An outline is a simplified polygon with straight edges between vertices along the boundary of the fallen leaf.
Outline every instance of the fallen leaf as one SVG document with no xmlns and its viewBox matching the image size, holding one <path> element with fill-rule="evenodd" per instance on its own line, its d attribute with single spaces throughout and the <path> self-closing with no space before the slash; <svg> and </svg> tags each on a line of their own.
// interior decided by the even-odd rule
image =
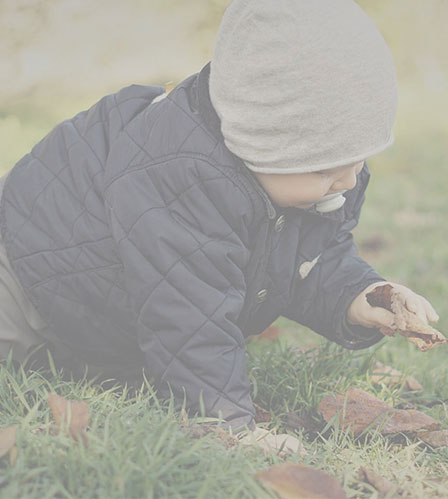
<svg viewBox="0 0 448 499">
<path fill-rule="evenodd" d="M 0 430 L 0 459 L 9 453 L 16 443 L 16 436 L 17 426 L 10 426 Z"/>
<path fill-rule="evenodd" d="M 60 432 L 64 425 L 67 432 L 74 440 L 79 441 L 81 440 L 84 445 L 87 445 L 87 437 L 85 433 L 85 430 L 89 423 L 89 408 L 87 403 L 80 401 L 70 401 L 56 394 L 48 394 L 47 400 L 53 415 L 54 420 Z"/>
<path fill-rule="evenodd" d="M 380 432 L 385 435 L 387 434 L 400 432 L 405 433 L 412 433 L 421 430 L 436 430 L 440 428 L 440 423 L 430 416 L 420 411 L 411 409 L 392 409 L 392 417 L 386 421 L 384 428 Z"/>
<path fill-rule="evenodd" d="M 267 470 L 260 472 L 255 475 L 266 487 L 271 489 L 277 493 L 281 499 L 320 499 L 322 498 L 343 499 L 347 498 L 341 485 L 333 478 L 327 474 L 319 470 L 299 464 L 291 463 L 282 463 L 282 464 L 274 466 Z"/>
<path fill-rule="evenodd" d="M 390 491 L 393 489 L 394 485 L 388 480 L 382 477 L 373 471 L 360 466 L 358 473 L 360 480 L 373 486 L 376 490 L 382 494 L 386 495 Z"/>
<path fill-rule="evenodd" d="M 415 432 L 419 430 L 436 430 L 440 428 L 440 424 L 430 416 L 416 410 L 395 409 L 372 395 L 357 388 L 351 387 L 346 393 L 335 395 L 331 394 L 324 397 L 318 407 L 318 411 L 324 418 L 327 423 L 337 414 L 339 414 L 339 423 L 344 430 L 351 429 L 356 437 L 368 428 L 377 429 L 382 435 L 401 432 Z"/>
<path fill-rule="evenodd" d="M 253 403 L 256 412 L 255 415 L 255 422 L 257 423 L 266 422 L 270 422 L 272 418 L 270 412 L 261 407 L 255 403 Z"/>
<path fill-rule="evenodd" d="M 448 430 L 441 430 L 437 431 L 431 431 L 419 432 L 417 435 L 421 440 L 435 448 L 448 446 Z"/>
<path fill-rule="evenodd" d="M 377 233 L 370 237 L 360 241 L 359 243 L 359 247 L 361 251 L 376 253 L 382 250 L 387 247 L 387 241 L 381 234 Z"/>
<path fill-rule="evenodd" d="M 428 350 L 439 344 L 443 344 L 448 343 L 448 340 L 438 331 L 418 318 L 415 314 L 407 310 L 404 300 L 401 294 L 392 287 L 389 283 L 385 285 L 377 287 L 371 292 L 366 295 L 367 302 L 373 307 L 379 307 L 387 309 L 394 314 L 394 326 L 391 328 L 381 328 L 381 332 L 386 335 L 391 336 L 397 332 L 416 345 L 422 351 Z"/>
<path fill-rule="evenodd" d="M 423 391 L 423 387 L 414 377 L 410 376 L 405 378 L 405 388 L 410 391 Z"/>
<path fill-rule="evenodd" d="M 410 391 L 422 391 L 423 389 L 422 385 L 413 377 L 407 377 L 403 379 L 403 373 L 400 371 L 390 366 L 385 365 L 378 361 L 377 361 L 371 373 L 370 378 L 374 384 L 378 384 L 382 383 L 388 386 L 393 386 L 397 385 L 404 384 L 404 388 Z"/>
<path fill-rule="evenodd" d="M 274 341 L 281 333 L 283 331 L 277 326 L 270 326 L 257 336 L 257 338 L 270 341 Z"/>
</svg>

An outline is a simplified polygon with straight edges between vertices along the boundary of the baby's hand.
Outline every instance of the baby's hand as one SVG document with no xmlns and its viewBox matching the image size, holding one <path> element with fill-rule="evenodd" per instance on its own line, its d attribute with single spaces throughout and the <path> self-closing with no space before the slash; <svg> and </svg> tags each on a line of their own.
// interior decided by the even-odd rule
<svg viewBox="0 0 448 499">
<path fill-rule="evenodd" d="M 435 323 L 440 319 L 431 304 L 423 297 L 415 293 L 405 286 L 395 283 L 382 281 L 371 284 L 354 299 L 347 310 L 347 322 L 355 325 L 359 325 L 370 328 L 377 328 L 386 335 L 388 329 L 393 327 L 394 321 L 394 314 L 386 309 L 379 307 L 373 307 L 367 303 L 366 295 L 377 287 L 388 284 L 401 294 L 408 310 L 413 313 L 422 321 L 426 324 L 430 321 Z M 385 327 L 385 332 L 380 330 Z"/>
</svg>

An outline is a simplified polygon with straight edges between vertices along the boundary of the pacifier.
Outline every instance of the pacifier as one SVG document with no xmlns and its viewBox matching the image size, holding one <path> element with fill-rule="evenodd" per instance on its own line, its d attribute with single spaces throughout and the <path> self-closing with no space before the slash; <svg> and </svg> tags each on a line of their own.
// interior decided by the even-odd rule
<svg viewBox="0 0 448 499">
<path fill-rule="evenodd" d="M 327 195 L 322 198 L 317 203 L 316 201 L 315 208 L 317 212 L 326 213 L 334 211 L 342 207 L 347 199 L 342 195 L 346 190 L 340 192 Z"/>
</svg>

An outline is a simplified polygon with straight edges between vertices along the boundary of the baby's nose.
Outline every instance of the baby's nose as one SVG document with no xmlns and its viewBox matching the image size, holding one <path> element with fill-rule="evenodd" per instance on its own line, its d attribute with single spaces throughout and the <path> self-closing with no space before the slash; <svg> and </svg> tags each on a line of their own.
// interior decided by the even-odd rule
<svg viewBox="0 0 448 499">
<path fill-rule="evenodd" d="M 354 188 L 356 186 L 357 182 L 357 177 L 355 169 L 351 169 L 345 173 L 342 177 L 335 182 L 332 188 L 334 191 L 345 190 L 350 190 Z"/>
</svg>

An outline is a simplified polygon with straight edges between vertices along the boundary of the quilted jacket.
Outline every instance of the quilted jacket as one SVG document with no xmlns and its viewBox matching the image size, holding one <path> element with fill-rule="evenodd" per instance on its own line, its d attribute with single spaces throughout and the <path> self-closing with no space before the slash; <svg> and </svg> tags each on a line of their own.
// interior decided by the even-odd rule
<svg viewBox="0 0 448 499">
<path fill-rule="evenodd" d="M 365 164 L 355 188 L 345 193 L 346 202 L 342 208 L 327 214 L 291 207 L 283 208 L 272 202 L 255 177 L 225 146 L 218 119 L 208 93 L 209 63 L 200 72 L 185 79 L 164 99 L 151 102 L 164 91 L 163 87 L 132 85 L 105 97 L 89 109 L 58 125 L 13 167 L 7 179 L 0 208 L 1 230 L 10 263 L 27 296 L 51 328 L 80 358 L 95 365 L 144 365 L 163 397 L 173 393 L 178 407 L 184 403 L 191 413 L 205 407 L 206 415 L 220 417 L 232 428 L 253 424 L 254 411 L 246 369 L 245 336 L 260 333 L 281 315 L 305 325 L 329 339 L 351 349 L 368 347 L 383 338 L 377 330 L 346 325 L 344 315 L 352 299 L 372 282 L 383 280 L 357 253 L 351 232 L 357 223 L 370 175 Z"/>
</svg>

